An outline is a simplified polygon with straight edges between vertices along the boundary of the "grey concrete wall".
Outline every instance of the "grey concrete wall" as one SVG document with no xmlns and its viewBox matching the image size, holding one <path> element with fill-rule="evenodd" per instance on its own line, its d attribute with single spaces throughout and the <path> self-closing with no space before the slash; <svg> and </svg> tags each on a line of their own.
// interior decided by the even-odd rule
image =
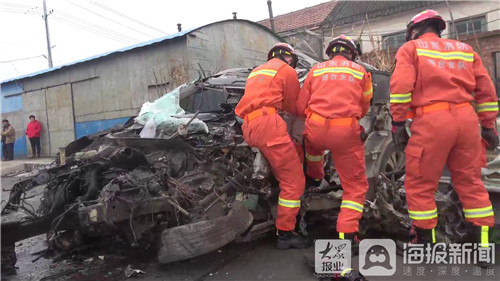
<svg viewBox="0 0 500 281">
<path fill-rule="evenodd" d="M 189 62 L 189 76 L 191 80 L 197 78 L 200 67 L 204 70 L 207 75 L 212 74 L 224 69 L 239 67 L 252 67 L 257 66 L 263 63 L 267 60 L 267 54 L 269 50 L 275 43 L 279 42 L 279 38 L 265 30 L 250 23 L 237 21 L 228 21 L 223 24 L 218 25 L 216 24 L 204 27 L 187 36 L 187 51 Z"/>
<path fill-rule="evenodd" d="M 48 88 L 45 92 L 46 100 L 47 120 L 49 125 L 46 131 L 48 131 L 50 136 L 50 154 L 54 155 L 58 152 L 60 147 L 64 147 L 68 142 L 75 139 L 73 112 L 73 106 L 71 96 L 71 84 L 67 84 L 61 86 Z"/>
<path fill-rule="evenodd" d="M 50 143 L 48 126 L 48 122 L 46 106 L 46 99 L 45 90 L 34 91 L 36 92 L 26 93 L 23 94 L 23 98 L 25 126 L 27 125 L 29 115 L 35 115 L 38 121 L 42 124 L 41 139 L 41 149 L 42 155 L 50 155 Z M 26 139 L 28 151 L 28 155 L 32 155 L 31 147 L 30 143 L 28 139 Z"/>
</svg>

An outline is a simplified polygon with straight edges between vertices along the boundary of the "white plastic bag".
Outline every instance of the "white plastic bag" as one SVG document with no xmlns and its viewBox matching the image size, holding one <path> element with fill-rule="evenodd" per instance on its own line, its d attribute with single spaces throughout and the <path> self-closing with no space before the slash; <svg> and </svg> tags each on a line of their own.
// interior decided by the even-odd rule
<svg viewBox="0 0 500 281">
<path fill-rule="evenodd" d="M 143 129 L 141 130 L 140 135 L 141 138 L 155 138 L 156 134 L 156 126 L 154 120 L 155 119 L 150 119 L 145 125 Z"/>
</svg>

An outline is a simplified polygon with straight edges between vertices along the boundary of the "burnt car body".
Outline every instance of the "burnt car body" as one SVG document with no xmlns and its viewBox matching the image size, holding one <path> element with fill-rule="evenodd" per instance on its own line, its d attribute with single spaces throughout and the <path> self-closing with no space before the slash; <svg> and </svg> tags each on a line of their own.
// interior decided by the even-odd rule
<svg viewBox="0 0 500 281">
<path fill-rule="evenodd" d="M 65 150 L 63 163 L 45 170 L 14 185 L 8 201 L 2 208 L 2 266 L 14 265 L 12 254 L 14 242 L 46 232 L 51 249 L 65 250 L 82 245 L 87 237 L 111 237 L 118 236 L 132 246 L 146 244 L 158 251 L 158 261 L 164 263 L 187 259 L 215 250 L 235 240 L 247 241 L 273 230 L 279 188 L 265 160 L 258 150 L 248 147 L 242 136 L 240 119 L 235 116 L 234 109 L 244 92 L 245 83 L 251 69 L 227 69 L 213 76 L 198 79 L 179 87 L 180 106 L 188 113 L 180 117 L 187 121 L 173 132 L 157 130 L 154 138 L 139 138 L 140 132 L 145 128 L 132 119 L 127 123 L 93 135 L 83 137 L 69 144 Z M 404 155 L 402 147 L 394 146 L 390 132 L 389 93 L 389 74 L 364 65 L 373 75 L 374 95 L 370 111 L 361 121 L 369 135 L 365 143 L 367 172 L 370 184 L 362 226 L 365 235 L 376 232 L 399 238 L 407 236 L 410 225 L 402 182 L 404 171 Z M 342 188 L 331 161 L 325 161 L 325 180 L 319 188 L 307 187 L 302 202 L 299 226 L 306 233 L 306 212 L 330 210 L 320 216 L 335 219 L 341 203 Z M 298 76 L 302 82 L 309 70 L 318 61 L 299 52 Z M 291 135 L 300 140 L 301 121 L 284 116 L 288 122 Z M 196 118 L 206 124 L 208 132 L 190 132 L 187 125 Z"/>
</svg>

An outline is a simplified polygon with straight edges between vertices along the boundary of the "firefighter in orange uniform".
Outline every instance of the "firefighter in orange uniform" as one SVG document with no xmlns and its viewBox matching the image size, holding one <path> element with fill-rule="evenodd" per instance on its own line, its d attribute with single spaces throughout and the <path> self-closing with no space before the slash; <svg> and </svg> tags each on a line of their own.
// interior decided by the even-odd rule
<svg viewBox="0 0 500 281">
<path fill-rule="evenodd" d="M 478 125 L 481 124 L 482 137 L 490 149 L 494 149 L 498 144 L 498 137 L 494 128 L 498 107 L 497 99 L 492 81 L 478 56 L 469 45 L 453 40 L 440 38 L 440 34 L 446 28 L 446 23 L 436 11 L 426 10 L 413 17 L 407 28 L 407 42 L 397 52 L 395 69 L 391 78 L 391 108 L 393 119 L 393 135 L 396 143 L 408 143 L 406 149 L 406 178 L 405 185 L 410 217 L 413 221 L 417 243 L 435 243 L 434 231 L 438 216 L 434 195 L 444 166 L 450 170 L 452 182 L 462 204 L 466 220 L 472 225 L 476 242 L 488 243 L 488 229 L 494 225 L 494 215 L 489 196 L 480 178 L 481 156 L 481 138 Z M 413 117 L 409 142 L 405 126 L 408 113 Z"/>
<path fill-rule="evenodd" d="M 373 93 L 371 75 L 360 65 L 353 61 L 358 53 L 354 42 L 347 36 L 341 35 L 330 42 L 325 52 L 331 60 L 316 65 L 310 71 L 301 90 L 297 105 L 297 111 L 301 116 L 306 117 L 304 135 L 305 139 L 307 176 L 316 179 L 324 178 L 323 162 L 325 149 L 330 151 L 343 188 L 341 208 L 337 223 L 337 230 L 341 239 L 348 239 L 355 243 L 359 242 L 357 235 L 360 219 L 362 215 L 365 197 L 368 187 L 367 178 L 365 172 L 364 141 L 364 130 L 357 121 L 367 113 Z"/>
<path fill-rule="evenodd" d="M 294 232 L 297 216 L 300 206 L 300 199 L 305 189 L 305 180 L 301 162 L 288 133 L 286 124 L 278 113 L 284 111 L 296 116 L 296 102 L 300 90 L 300 86 L 295 68 L 299 59 L 291 46 L 285 43 L 277 43 L 269 52 L 267 62 L 253 70 L 250 74 L 247 81 L 244 95 L 235 109 L 236 114 L 245 120 L 242 126 L 244 139 L 250 146 L 258 148 L 270 164 L 273 173 L 280 184 L 280 190 L 276 223 L 277 231 L 277 242 L 276 247 L 280 249 L 297 248 L 304 248 L 311 245 L 311 241 L 305 237 Z"/>
</svg>

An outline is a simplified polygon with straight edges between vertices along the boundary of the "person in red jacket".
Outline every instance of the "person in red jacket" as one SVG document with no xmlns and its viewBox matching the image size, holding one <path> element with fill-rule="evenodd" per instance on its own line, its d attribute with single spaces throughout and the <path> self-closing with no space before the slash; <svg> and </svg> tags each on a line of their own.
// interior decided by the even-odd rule
<svg viewBox="0 0 500 281">
<path fill-rule="evenodd" d="M 306 118 L 304 135 L 305 139 L 307 176 L 316 179 L 324 178 L 323 162 L 325 149 L 330 151 L 343 188 L 341 208 L 337 223 L 337 230 L 340 239 L 348 239 L 355 243 L 359 242 L 357 234 L 365 200 L 365 195 L 368 189 L 368 184 L 365 172 L 365 158 L 364 145 L 362 137 L 364 130 L 358 122 L 368 111 L 373 93 L 371 75 L 360 65 L 354 62 L 358 53 L 354 42 L 347 36 L 341 35 L 330 42 L 326 50 L 330 60 L 316 65 L 311 69 L 302 87 L 297 104 L 297 111 L 299 115 Z"/>
<path fill-rule="evenodd" d="M 30 115 L 29 118 L 30 121 L 27 126 L 26 130 L 26 134 L 29 138 L 32 150 L 32 157 L 40 157 L 41 153 L 40 138 L 40 133 L 42 129 L 42 127 L 41 123 L 37 120 L 36 119 L 34 115 Z"/>
<path fill-rule="evenodd" d="M 242 127 L 244 140 L 251 146 L 258 148 L 270 164 L 273 173 L 280 184 L 280 190 L 276 223 L 277 233 L 276 248 L 281 249 L 308 247 L 312 243 L 307 238 L 294 232 L 296 224 L 296 219 L 301 203 L 300 199 L 304 191 L 305 185 L 305 179 L 302 168 L 301 161 L 287 130 L 287 125 L 278 113 L 284 111 L 296 116 L 296 101 L 300 90 L 300 86 L 295 68 L 298 60 L 293 48 L 285 43 L 278 43 L 268 52 L 268 61 L 251 72 L 246 82 L 245 93 L 235 109 L 235 114 L 244 119 Z"/>
<path fill-rule="evenodd" d="M 454 40 L 440 38 L 440 34 L 446 28 L 446 23 L 436 11 L 426 10 L 413 17 L 407 28 L 407 42 L 396 53 L 396 64 L 390 84 L 394 139 L 396 143 L 407 143 L 407 138 L 405 124 L 408 116 L 414 118 L 410 128 L 411 134 L 406 149 L 406 175 L 405 186 L 410 218 L 412 219 L 417 243 L 435 243 L 435 228 L 438 218 L 434 194 L 438 187 L 438 182 L 445 164 L 451 173 L 451 180 L 462 204 L 466 221 L 472 224 L 477 242 L 488 243 L 488 229 L 494 225 L 494 215 L 489 196 L 481 180 L 481 138 L 478 125 L 482 127 L 481 134 L 489 149 L 494 149 L 498 144 L 498 137 L 494 128 L 498 109 L 498 104 L 493 83 L 482 63 L 480 58 L 469 45 Z"/>
</svg>

